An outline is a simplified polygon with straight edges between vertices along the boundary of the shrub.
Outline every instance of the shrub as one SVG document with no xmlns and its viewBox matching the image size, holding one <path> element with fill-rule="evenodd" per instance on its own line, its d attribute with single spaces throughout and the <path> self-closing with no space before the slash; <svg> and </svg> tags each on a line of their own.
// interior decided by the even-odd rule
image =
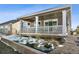
<svg viewBox="0 0 79 59">
<path fill-rule="evenodd" d="M 49 48 L 53 47 L 49 44 L 47 42 L 44 46 L 44 47 Z"/>
</svg>

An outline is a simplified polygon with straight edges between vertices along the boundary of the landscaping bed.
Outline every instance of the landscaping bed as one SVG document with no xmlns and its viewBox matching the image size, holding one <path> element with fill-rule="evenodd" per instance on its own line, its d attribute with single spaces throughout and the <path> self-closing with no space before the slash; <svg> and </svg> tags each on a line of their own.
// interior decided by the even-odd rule
<svg viewBox="0 0 79 59">
<path fill-rule="evenodd" d="M 54 48 L 54 45 L 42 39 L 39 39 L 39 40 L 35 38 L 29 37 L 24 37 L 16 35 L 12 35 L 5 37 L 10 40 L 14 41 L 21 44 L 31 47 L 37 50 L 41 51 L 45 53 L 49 53 L 54 50 L 55 46 Z"/>
</svg>

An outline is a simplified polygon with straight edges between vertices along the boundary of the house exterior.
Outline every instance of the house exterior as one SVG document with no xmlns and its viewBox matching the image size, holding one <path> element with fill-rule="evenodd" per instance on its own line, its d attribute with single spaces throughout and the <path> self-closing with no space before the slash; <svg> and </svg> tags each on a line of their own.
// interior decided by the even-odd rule
<svg viewBox="0 0 79 59">
<path fill-rule="evenodd" d="M 17 34 L 21 33 L 22 29 L 25 28 L 25 30 L 28 26 L 28 22 L 20 19 L 18 19 L 18 21 L 13 24 L 12 25 L 12 34 Z"/>
<path fill-rule="evenodd" d="M 10 20 L 12 21 L 8 21 L 0 24 L 0 33 L 5 34 L 11 34 L 12 32 L 12 24 L 17 21 L 13 20 Z"/>
<path fill-rule="evenodd" d="M 22 23 L 21 21 L 21 32 L 18 34 L 29 36 L 29 35 L 32 36 L 38 35 L 41 36 L 66 36 L 70 34 L 71 28 L 71 7 L 69 6 L 63 6 L 65 7 L 53 8 L 45 10 L 30 14 L 31 15 L 28 15 L 20 17 L 20 19 L 25 21 L 29 22 L 28 25 L 28 27 L 27 28 L 23 28 Z"/>
<path fill-rule="evenodd" d="M 0 33 L 7 34 L 17 34 L 21 31 L 21 20 L 17 19 L 18 20 L 11 20 L 4 23 L 1 23 L 0 26 Z M 25 27 L 27 25 L 27 21 L 22 21 L 22 22 L 26 24 Z"/>
<path fill-rule="evenodd" d="M 5 34 L 9 34 L 11 31 L 10 25 L 12 24 L 6 24 L 8 25 L 2 24 L 4 25 L 0 24 L 0 33 Z"/>
<path fill-rule="evenodd" d="M 69 6 L 63 6 L 65 7 L 53 8 L 47 9 L 45 10 L 30 14 L 31 15 L 26 15 L 19 18 L 17 20 L 13 20 L 0 24 L 0 32 L 8 34 L 20 34 L 26 36 L 34 36 L 47 37 L 45 36 L 52 37 L 62 37 L 72 34 L 70 33 L 71 31 L 71 7 Z"/>
</svg>

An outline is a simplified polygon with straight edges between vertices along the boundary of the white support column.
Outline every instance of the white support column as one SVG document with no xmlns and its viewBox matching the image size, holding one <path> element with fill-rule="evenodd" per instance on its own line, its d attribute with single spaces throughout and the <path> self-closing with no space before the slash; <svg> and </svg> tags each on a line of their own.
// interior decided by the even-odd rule
<svg viewBox="0 0 79 59">
<path fill-rule="evenodd" d="M 66 10 L 63 10 L 62 13 L 62 22 L 63 26 L 62 31 L 63 31 L 63 35 L 67 35 L 67 31 L 66 20 Z"/>
<path fill-rule="evenodd" d="M 38 30 L 38 23 L 39 17 L 37 16 L 35 16 L 35 31 L 37 34 Z"/>
</svg>

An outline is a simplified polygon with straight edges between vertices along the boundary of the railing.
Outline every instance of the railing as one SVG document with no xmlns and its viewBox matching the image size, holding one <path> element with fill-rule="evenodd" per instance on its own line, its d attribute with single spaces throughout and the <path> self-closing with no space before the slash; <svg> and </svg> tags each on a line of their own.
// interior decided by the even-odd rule
<svg viewBox="0 0 79 59">
<path fill-rule="evenodd" d="M 38 33 L 51 34 L 62 34 L 62 25 L 57 25 L 59 26 L 44 26 L 38 27 L 37 32 Z M 22 33 L 36 33 L 35 29 L 37 29 L 35 27 L 31 27 L 26 29 L 24 29 L 26 28 L 22 29 Z"/>
</svg>

